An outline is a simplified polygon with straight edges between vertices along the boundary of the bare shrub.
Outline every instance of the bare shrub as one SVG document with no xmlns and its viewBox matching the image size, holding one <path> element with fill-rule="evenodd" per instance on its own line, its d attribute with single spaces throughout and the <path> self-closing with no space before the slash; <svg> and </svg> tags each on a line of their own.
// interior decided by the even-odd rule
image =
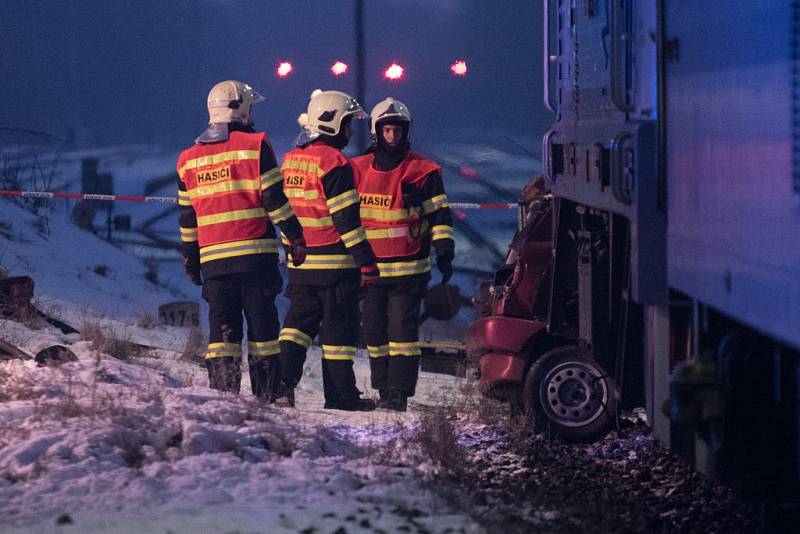
<svg viewBox="0 0 800 534">
<path fill-rule="evenodd" d="M 463 447 L 458 443 L 458 432 L 456 423 L 458 418 L 458 412 L 451 407 L 445 406 L 438 406 L 420 416 L 420 427 L 413 439 L 419 444 L 422 450 L 440 470 L 438 475 L 448 478 L 459 480 L 463 478 L 465 471 L 467 455 Z"/>
<path fill-rule="evenodd" d="M 94 350 L 107 354 L 123 361 L 128 361 L 136 357 L 141 356 L 144 350 L 143 347 L 127 339 L 126 336 L 120 335 L 108 329 L 104 330 L 99 324 L 87 321 L 84 321 L 80 329 L 80 340 L 89 342 Z"/>
<path fill-rule="evenodd" d="M 56 178 L 60 176 L 59 166 L 68 141 L 43 132 L 22 129 L 0 128 L 0 171 L 0 185 L 4 189 L 38 191 L 51 191 Z M 53 208 L 53 202 L 47 197 L 13 197 L 5 199 L 43 218 L 42 228 L 46 234 L 49 230 L 46 219 Z"/>
<path fill-rule="evenodd" d="M 144 276 L 145 280 L 155 285 L 159 285 L 160 283 L 158 272 L 158 265 L 154 262 L 148 262 L 147 266 L 147 270 Z"/>
<path fill-rule="evenodd" d="M 140 435 L 124 429 L 120 429 L 112 434 L 111 441 L 115 446 L 121 449 L 123 460 L 128 467 L 135 468 L 140 468 L 143 464 L 145 460 L 145 454 L 142 447 L 148 442 Z"/>
<path fill-rule="evenodd" d="M 99 391 L 97 385 L 102 370 L 98 368 L 95 372 L 93 383 L 88 385 L 75 380 L 69 372 L 66 376 L 67 381 L 65 390 L 52 400 L 45 401 L 37 405 L 36 414 L 43 419 L 49 418 L 64 419 L 86 417 L 111 417 L 120 415 L 125 412 L 120 399 L 114 397 L 111 393 Z"/>
<path fill-rule="evenodd" d="M 154 328 L 158 324 L 153 314 L 145 311 L 140 314 L 136 319 L 135 323 L 137 327 L 148 329 Z"/>
<path fill-rule="evenodd" d="M 11 399 L 7 392 L 7 387 L 10 381 L 11 375 L 9 372 L 4 369 L 0 368 L 0 402 Z"/>
</svg>

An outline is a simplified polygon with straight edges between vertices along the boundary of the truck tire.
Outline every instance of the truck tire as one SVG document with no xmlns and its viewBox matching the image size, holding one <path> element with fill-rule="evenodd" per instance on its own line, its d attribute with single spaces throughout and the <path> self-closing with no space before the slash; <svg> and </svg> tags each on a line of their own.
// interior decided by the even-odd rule
<svg viewBox="0 0 800 534">
<path fill-rule="evenodd" d="M 526 375 L 523 396 L 523 401 L 527 420 L 538 431 L 548 430 L 569 442 L 592 442 L 604 436 L 615 425 L 617 395 L 615 383 L 592 357 L 590 351 L 576 346 L 567 346 L 553 349 L 545 353 L 533 363 Z"/>
</svg>

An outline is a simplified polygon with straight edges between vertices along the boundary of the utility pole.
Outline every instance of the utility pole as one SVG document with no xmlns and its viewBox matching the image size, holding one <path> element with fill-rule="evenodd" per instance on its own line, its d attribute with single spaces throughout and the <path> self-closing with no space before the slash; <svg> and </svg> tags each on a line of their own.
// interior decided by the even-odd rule
<svg viewBox="0 0 800 534">
<path fill-rule="evenodd" d="M 364 0 L 355 0 L 355 29 L 356 33 L 355 37 L 356 55 L 356 98 L 362 106 L 366 106 L 365 99 L 366 88 L 365 83 L 365 55 L 364 32 Z M 361 124 L 356 125 L 356 132 L 357 150 L 361 151 L 367 146 L 366 135 L 366 128 Z"/>
</svg>

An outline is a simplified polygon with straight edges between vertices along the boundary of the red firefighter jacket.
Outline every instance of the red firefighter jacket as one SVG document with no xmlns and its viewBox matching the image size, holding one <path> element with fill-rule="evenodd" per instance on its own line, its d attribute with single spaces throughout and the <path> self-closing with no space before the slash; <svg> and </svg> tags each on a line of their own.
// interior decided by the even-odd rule
<svg viewBox="0 0 800 534">
<path fill-rule="evenodd" d="M 366 239 L 359 215 L 359 197 L 354 185 L 352 166 L 347 158 L 338 150 L 322 142 L 318 141 L 311 144 L 295 148 L 285 155 L 281 169 L 285 193 L 302 226 L 308 252 L 305 262 L 298 268 L 289 263 L 289 283 L 326 285 L 339 275 L 329 274 L 326 278 L 325 271 L 354 271 L 357 276 L 359 266 L 375 264 L 375 257 Z"/>
<path fill-rule="evenodd" d="M 191 248 L 198 250 L 198 259 L 204 273 L 209 276 L 252 269 L 254 256 L 269 254 L 273 264 L 277 259 L 277 237 L 270 221 L 280 225 L 282 230 L 293 239 L 300 238 L 302 231 L 282 190 L 282 180 L 265 133 L 252 133 L 233 130 L 225 142 L 194 145 L 180 154 L 177 165 L 181 214 L 180 227 L 187 263 L 193 263 Z"/>
<path fill-rule="evenodd" d="M 375 167 L 373 153 L 354 158 L 353 164 L 356 169 L 357 188 L 361 198 L 360 214 L 369 241 L 377 257 L 381 278 L 395 278 L 398 282 L 403 277 L 430 273 L 430 247 L 432 239 L 435 246 L 443 244 L 442 240 L 448 240 L 448 245 L 452 247 L 452 219 L 441 179 L 441 166 L 410 151 L 400 164 L 392 170 L 382 171 Z"/>
</svg>

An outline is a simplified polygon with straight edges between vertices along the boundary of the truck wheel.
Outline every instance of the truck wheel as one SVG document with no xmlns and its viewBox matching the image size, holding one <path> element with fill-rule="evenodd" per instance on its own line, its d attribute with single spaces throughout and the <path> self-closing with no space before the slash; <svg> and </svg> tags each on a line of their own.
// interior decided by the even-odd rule
<svg viewBox="0 0 800 534">
<path fill-rule="evenodd" d="M 538 430 L 548 429 L 567 441 L 578 442 L 589 442 L 599 439 L 609 431 L 615 422 L 616 412 L 616 388 L 613 380 L 597 363 L 591 356 L 591 352 L 576 346 L 569 346 L 551 349 L 536 360 L 526 374 L 523 397 L 526 419 Z"/>
</svg>

